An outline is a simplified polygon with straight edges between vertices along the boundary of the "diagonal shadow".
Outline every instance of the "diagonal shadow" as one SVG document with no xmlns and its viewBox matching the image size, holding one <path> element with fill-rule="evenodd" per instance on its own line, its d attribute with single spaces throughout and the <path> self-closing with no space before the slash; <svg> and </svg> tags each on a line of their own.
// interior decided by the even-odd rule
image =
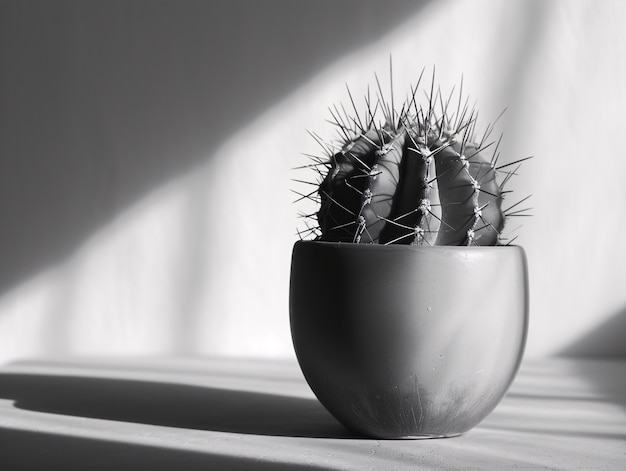
<svg viewBox="0 0 626 471">
<path fill-rule="evenodd" d="M 573 367 L 577 374 L 593 385 L 594 389 L 608 401 L 618 405 L 626 410 L 626 344 L 623 339 L 626 331 L 626 307 L 624 307 L 607 320 L 583 335 L 559 351 L 556 356 L 574 359 Z"/>
<path fill-rule="evenodd" d="M 22 374 L 0 374 L 0 398 L 12 400 L 17 408 L 33 411 L 74 416 L 190 429 L 260 435 L 321 438 L 356 438 L 325 410 L 317 400 L 253 392 L 161 382 L 67 376 Z"/>
<path fill-rule="evenodd" d="M 0 461 L 3 471 L 10 471 L 43 469 L 107 471 L 115 470 L 148 469 L 152 471 L 181 470 L 190 471 L 215 469 L 272 471 L 291 470 L 297 471 L 326 469 L 320 466 L 270 461 L 215 453 L 176 449 L 79 437 L 63 436 L 47 433 L 7 429 L 0 427 Z"/>
<path fill-rule="evenodd" d="M 527 384 L 520 390 L 514 387 L 506 396 L 508 403 L 508 409 L 492 416 L 479 426 L 486 430 L 548 435 L 563 438 L 567 437 L 608 440 L 625 441 L 626 437 L 622 411 L 616 411 L 611 406 L 626 408 L 626 361 L 619 359 L 577 358 L 547 360 L 548 369 L 534 369 L 527 364 L 521 368 L 519 378 L 522 385 Z M 583 383 L 583 388 L 572 386 Z"/>
<path fill-rule="evenodd" d="M 577 358 L 573 364 L 573 369 L 579 377 L 588 382 L 604 401 L 615 404 L 626 410 L 626 359 L 623 357 L 615 357 L 613 358 Z"/>
<path fill-rule="evenodd" d="M 72 0 L 0 2 L 0 155 L 3 161 L 0 176 L 0 219 L 4 224 L 0 236 L 0 294 L 10 289 L 24 279 L 71 254 L 82 241 L 153 189 L 205 161 L 226 139 L 338 58 L 377 40 L 421 9 L 429 0 L 395 0 L 387 3 L 370 0 L 323 1 L 257 0 L 171 1 L 167 0 L 89 1 Z"/>
<path fill-rule="evenodd" d="M 624 334 L 626 331 L 626 306 L 609 317 L 609 319 L 585 333 L 580 337 L 559 351 L 558 356 L 566 357 L 587 358 L 617 358 L 626 359 L 626 342 L 624 342 Z"/>
</svg>

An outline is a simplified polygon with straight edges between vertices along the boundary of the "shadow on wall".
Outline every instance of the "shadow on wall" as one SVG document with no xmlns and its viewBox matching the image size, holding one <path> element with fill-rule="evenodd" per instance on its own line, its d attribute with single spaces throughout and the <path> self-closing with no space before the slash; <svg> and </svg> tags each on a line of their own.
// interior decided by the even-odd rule
<svg viewBox="0 0 626 471">
<path fill-rule="evenodd" d="M 563 349 L 558 354 L 559 356 L 570 357 L 607 358 L 618 358 L 622 359 L 626 358 L 626 344 L 624 341 L 624 335 L 626 332 L 626 306 L 623 309 L 595 328 Z"/>
<path fill-rule="evenodd" d="M 88 236 L 150 190 L 206 158 L 233 133 L 339 56 L 379 38 L 422 6 L 429 0 L 314 2 L 284 0 L 188 1 L 65 1 L 3 1 L 0 5 L 0 230 L 0 294 L 24 278 L 65 257 Z"/>
</svg>

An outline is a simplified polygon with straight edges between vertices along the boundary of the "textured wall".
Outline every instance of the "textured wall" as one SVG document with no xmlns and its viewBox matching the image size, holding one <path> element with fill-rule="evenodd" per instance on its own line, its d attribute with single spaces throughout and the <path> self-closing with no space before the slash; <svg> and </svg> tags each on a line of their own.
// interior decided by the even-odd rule
<svg viewBox="0 0 626 471">
<path fill-rule="evenodd" d="M 463 74 L 465 90 L 477 101 L 484 124 L 508 107 L 499 127 L 505 134 L 502 159 L 512 160 L 534 154 L 513 184 L 521 195 L 532 194 L 533 218 L 523 219 L 518 242 L 527 249 L 531 268 L 531 328 L 527 353 L 534 356 L 552 353 L 625 355 L 624 347 L 614 332 L 624 331 L 626 247 L 623 243 L 626 158 L 618 140 L 625 127 L 626 7 L 621 2 L 549 1 L 339 2 L 72 2 L 0 1 L 0 360 L 52 353 L 198 353 L 252 355 L 292 355 L 287 318 L 288 269 L 296 222 L 289 179 L 301 153 L 318 151 L 305 129 L 332 136 L 326 106 L 346 100 L 345 83 L 360 97 L 376 72 L 386 81 L 389 57 L 393 56 L 395 89 L 399 96 L 424 68 L 434 66 L 446 90 Z"/>
</svg>

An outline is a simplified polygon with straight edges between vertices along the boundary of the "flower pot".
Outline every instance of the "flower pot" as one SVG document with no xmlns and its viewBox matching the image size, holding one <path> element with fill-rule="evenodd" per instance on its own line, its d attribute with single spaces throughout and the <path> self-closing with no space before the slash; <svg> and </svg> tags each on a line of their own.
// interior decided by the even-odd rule
<svg viewBox="0 0 626 471">
<path fill-rule="evenodd" d="M 380 438 L 433 438 L 459 435 L 474 427 L 492 411 L 503 397 L 517 372 L 524 351 L 528 322 L 528 296 L 527 263 L 523 248 L 516 246 L 477 247 L 426 247 L 298 241 L 293 250 L 290 290 L 290 324 L 295 352 L 306 380 L 321 403 L 344 425 L 358 434 Z"/>
</svg>

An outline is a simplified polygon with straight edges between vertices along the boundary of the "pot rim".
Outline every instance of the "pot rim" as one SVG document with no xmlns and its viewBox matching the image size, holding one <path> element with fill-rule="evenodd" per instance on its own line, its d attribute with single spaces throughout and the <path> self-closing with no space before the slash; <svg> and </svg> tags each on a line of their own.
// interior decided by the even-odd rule
<svg viewBox="0 0 626 471">
<path fill-rule="evenodd" d="M 512 250 L 511 249 L 524 251 L 523 246 L 514 244 L 506 245 L 482 246 L 449 246 L 445 245 L 431 246 L 415 246 L 404 244 L 382 244 L 370 243 L 366 244 L 362 243 L 342 242 L 314 240 L 298 240 L 294 244 L 313 245 L 319 245 L 329 247 L 356 250 L 411 251 L 456 251 L 460 252 L 471 251 Z"/>
</svg>

